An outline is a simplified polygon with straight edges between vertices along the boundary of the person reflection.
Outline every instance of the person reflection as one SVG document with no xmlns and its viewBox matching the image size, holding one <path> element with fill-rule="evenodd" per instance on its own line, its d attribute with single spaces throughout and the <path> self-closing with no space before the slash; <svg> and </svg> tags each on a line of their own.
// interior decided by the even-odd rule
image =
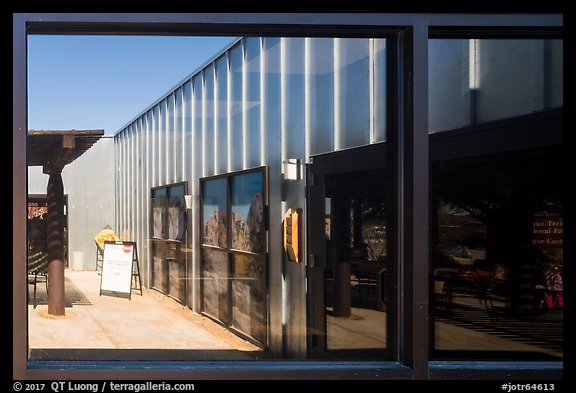
<svg viewBox="0 0 576 393">
<path fill-rule="evenodd" d="M 549 256 L 545 259 L 543 272 L 544 302 L 544 306 L 545 310 L 559 309 L 563 309 L 563 277 L 559 265 L 559 261 L 555 258 Z"/>
</svg>

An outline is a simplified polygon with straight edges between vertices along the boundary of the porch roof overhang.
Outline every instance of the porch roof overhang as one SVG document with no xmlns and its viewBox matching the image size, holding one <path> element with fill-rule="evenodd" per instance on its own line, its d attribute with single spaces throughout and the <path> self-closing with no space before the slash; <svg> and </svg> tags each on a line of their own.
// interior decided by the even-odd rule
<svg viewBox="0 0 576 393">
<path fill-rule="evenodd" d="M 104 130 L 100 129 L 88 130 L 28 130 L 27 147 L 27 166 L 43 166 L 43 173 L 60 173 L 64 167 L 72 162 L 83 154 L 99 140 L 104 134 Z"/>
</svg>

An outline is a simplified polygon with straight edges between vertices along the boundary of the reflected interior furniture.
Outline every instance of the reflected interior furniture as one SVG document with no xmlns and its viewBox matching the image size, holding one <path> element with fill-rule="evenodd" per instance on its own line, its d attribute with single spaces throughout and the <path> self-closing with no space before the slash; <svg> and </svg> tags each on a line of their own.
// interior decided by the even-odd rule
<svg viewBox="0 0 576 393">
<path fill-rule="evenodd" d="M 507 292 L 507 284 L 505 280 L 495 278 L 493 272 L 490 272 L 488 276 L 484 277 L 479 275 L 473 279 L 469 276 L 454 275 L 450 276 L 436 276 L 435 280 L 444 281 L 440 304 L 446 310 L 453 305 L 453 295 L 456 293 L 473 297 L 478 299 L 493 323 L 497 315 L 496 308 L 494 304 L 494 299 L 505 303 L 507 309 L 509 300 Z"/>
<path fill-rule="evenodd" d="M 35 309 L 37 305 L 36 302 L 37 284 L 40 282 L 44 282 L 46 286 L 46 290 L 48 293 L 48 277 L 47 273 L 48 265 L 48 252 L 36 252 L 28 256 L 28 284 L 33 286 L 33 308 Z"/>
</svg>

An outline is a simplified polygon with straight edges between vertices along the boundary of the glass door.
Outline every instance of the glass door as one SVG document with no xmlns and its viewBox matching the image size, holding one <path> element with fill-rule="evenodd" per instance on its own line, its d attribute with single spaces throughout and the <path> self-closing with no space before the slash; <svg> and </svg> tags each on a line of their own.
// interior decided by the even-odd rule
<svg viewBox="0 0 576 393">
<path fill-rule="evenodd" d="M 310 256 L 309 275 L 311 346 L 311 357 L 340 359 L 388 359 L 391 353 L 393 308 L 393 282 L 395 267 L 392 250 L 390 197 L 386 171 L 382 164 L 383 148 L 368 146 L 355 152 L 337 153 L 315 157 L 310 169 L 314 177 L 309 193 Z M 359 166 L 357 158 L 365 153 L 366 160 Z M 344 164 L 349 160 L 350 165 Z"/>
</svg>

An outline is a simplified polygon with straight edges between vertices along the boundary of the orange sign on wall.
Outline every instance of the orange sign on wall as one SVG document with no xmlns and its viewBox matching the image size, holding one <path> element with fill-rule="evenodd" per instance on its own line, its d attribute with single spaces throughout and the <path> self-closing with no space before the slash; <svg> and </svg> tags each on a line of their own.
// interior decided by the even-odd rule
<svg viewBox="0 0 576 393">
<path fill-rule="evenodd" d="M 300 260 L 299 245 L 300 241 L 299 232 L 299 217 L 301 210 L 299 209 L 288 209 L 284 217 L 284 249 L 287 254 L 289 260 L 297 262 L 301 261 Z"/>
</svg>

